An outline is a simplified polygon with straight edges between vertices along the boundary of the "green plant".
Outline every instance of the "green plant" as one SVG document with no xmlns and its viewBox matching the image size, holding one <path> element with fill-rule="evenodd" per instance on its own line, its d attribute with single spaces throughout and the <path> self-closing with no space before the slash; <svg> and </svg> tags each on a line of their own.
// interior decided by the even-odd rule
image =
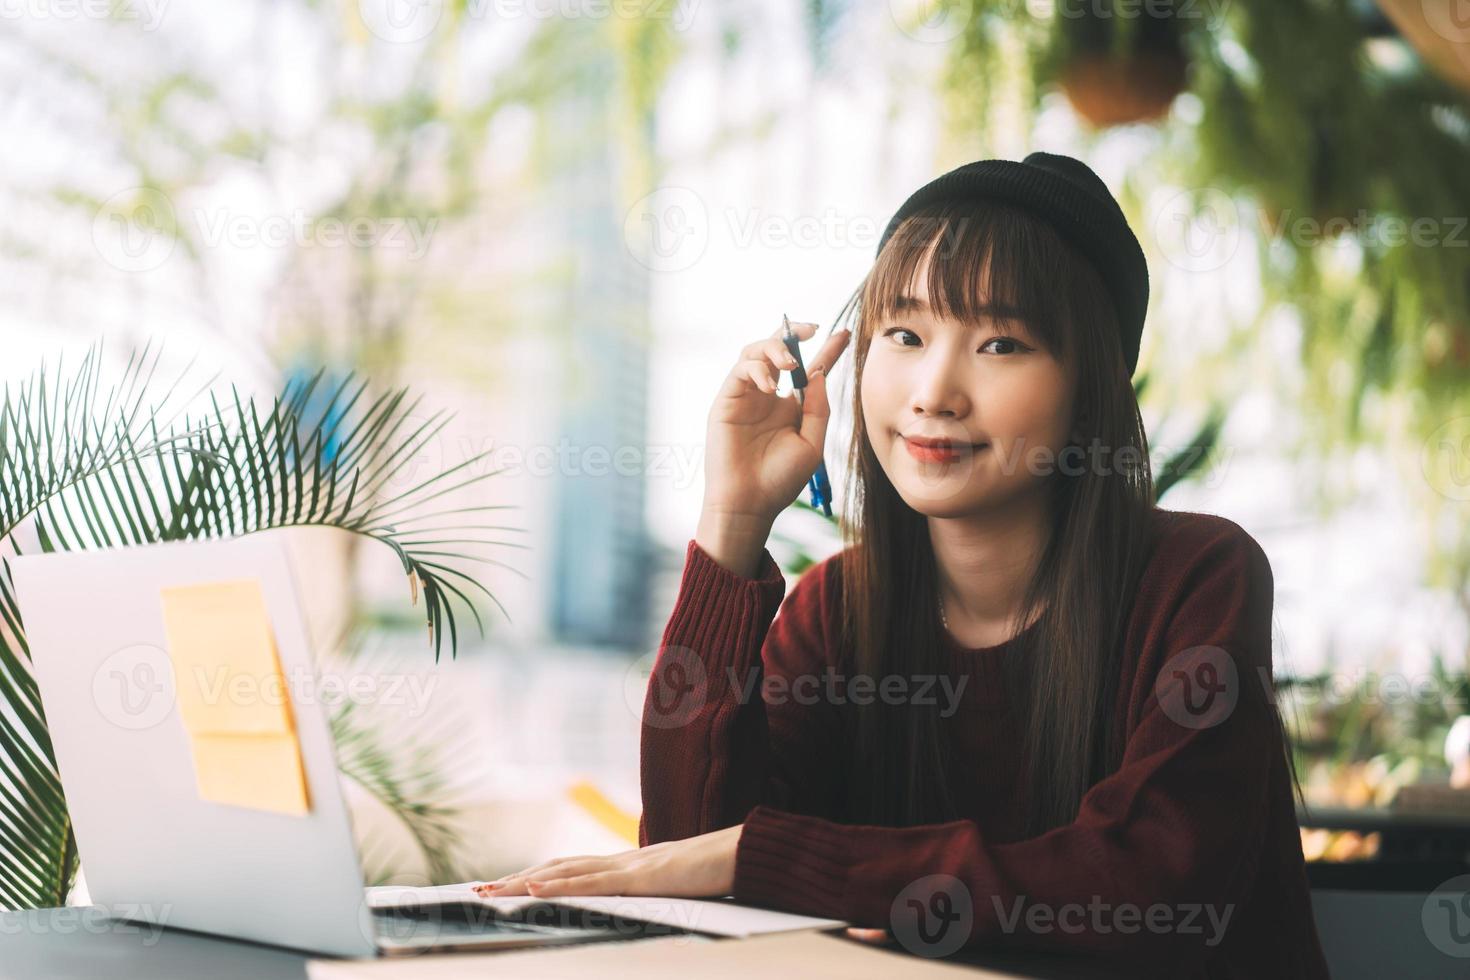
<svg viewBox="0 0 1470 980">
<path fill-rule="evenodd" d="M 1079 51 L 1127 51 L 1147 10 L 1172 22 L 1188 61 L 1187 96 L 1152 132 L 1134 132 L 1140 148 L 1119 195 L 1141 228 L 1158 228 L 1143 211 L 1142 191 L 1162 185 L 1186 191 L 1197 230 L 1214 241 L 1234 234 L 1253 257 L 1264 295 L 1253 321 L 1234 328 L 1239 362 L 1210 365 L 1210 398 L 1228 401 L 1246 371 L 1253 386 L 1273 381 L 1286 401 L 1298 406 L 1300 470 L 1326 512 L 1353 491 L 1335 458 L 1363 448 L 1384 448 L 1425 514 L 1428 580 L 1449 589 L 1470 612 L 1470 525 L 1463 521 L 1465 421 L 1470 418 L 1470 250 L 1464 203 L 1470 196 L 1470 117 L 1464 92 L 1435 72 L 1372 3 L 1365 0 L 1239 0 L 1230 4 L 1184 3 L 1015 4 L 1009 0 L 948 0 L 951 21 L 964 25 L 951 47 L 945 85 L 953 139 L 964 139 L 966 155 L 991 151 L 1001 137 L 1030 139 L 1038 113 Z M 1271 347 L 1261 341 L 1267 324 L 1296 332 L 1301 377 L 1290 364 L 1279 378 L 1261 375 L 1259 363 L 1274 371 Z M 1383 1 L 1385 10 L 1423 14 L 1418 4 Z"/>
<path fill-rule="evenodd" d="M 1320 435 L 1351 444 L 1376 434 L 1375 424 L 1364 425 L 1362 396 L 1345 397 L 1345 392 L 1416 389 L 1425 393 L 1430 408 L 1465 407 L 1462 393 L 1470 379 L 1470 250 L 1449 241 L 1469 192 L 1470 122 L 1463 93 L 1431 72 L 1371 5 L 1347 0 L 1242 0 L 1226 5 L 1108 0 L 1098 4 L 1019 8 L 1008 0 L 955 0 L 966 27 L 954 43 L 946 83 L 961 124 L 983 133 L 1005 80 L 994 77 L 1012 65 L 1024 79 L 1025 107 L 1032 115 L 1080 58 L 1101 52 L 1126 53 L 1152 30 L 1179 39 L 1189 63 L 1188 86 L 1197 109 L 1168 117 L 1155 147 L 1181 186 L 1232 198 L 1240 223 L 1259 232 L 1263 247 L 1261 273 L 1270 301 L 1295 306 L 1304 314 L 1303 354 L 1308 364 L 1322 366 L 1312 391 L 1325 424 Z M 1429 221 L 1443 241 L 1394 243 L 1416 221 Z"/>
<path fill-rule="evenodd" d="M 264 414 L 232 388 L 223 404 L 211 389 L 213 377 L 168 415 L 166 408 L 192 370 L 188 367 L 162 388 L 156 380 L 161 354 L 148 347 L 128 358 L 119 381 L 100 397 L 103 363 L 100 345 L 72 373 L 43 366 L 14 390 L 7 385 L 0 408 L 0 544 L 19 555 L 22 525 L 33 527 L 43 551 L 141 545 L 185 539 L 232 536 L 283 526 L 318 525 L 345 529 L 392 548 L 423 607 L 437 661 L 447 634 L 452 656 L 459 643 L 453 603 L 469 611 L 483 635 L 484 625 L 467 592 L 478 592 L 499 606 L 491 592 L 457 566 L 469 561 L 497 563 L 465 548 L 508 544 L 480 534 L 509 528 L 478 524 L 440 526 L 443 517 L 505 508 L 491 505 L 428 510 L 424 505 L 495 473 L 471 471 L 479 455 L 395 493 L 386 489 L 427 441 L 437 438 L 450 416 L 439 412 L 413 423 L 418 402 L 400 388 L 365 400 L 368 385 L 349 376 L 332 390 L 327 405 L 344 411 L 302 415 L 321 374 L 300 385 L 289 385 Z M 7 561 L 0 589 L 0 836 L 0 907 L 17 908 L 64 905 L 77 871 L 76 846 L 38 692 L 29 668 L 30 655 Z M 177 416 L 197 398 L 206 398 L 210 409 L 194 424 Z M 329 458 L 320 450 L 330 442 L 336 448 Z"/>
<path fill-rule="evenodd" d="M 463 879 L 454 858 L 458 839 L 452 824 L 459 811 L 441 801 L 445 788 L 443 763 L 448 761 L 442 745 L 435 739 L 420 737 L 406 739 L 398 732 L 390 734 L 360 703 L 347 698 L 329 718 L 341 774 L 354 781 L 397 817 L 414 841 L 429 867 L 430 884 L 447 884 Z M 375 858 L 369 841 L 362 851 L 365 878 L 369 884 L 386 884 L 396 870 Z"/>
<path fill-rule="evenodd" d="M 1410 761 L 1423 770 L 1445 769 L 1444 745 L 1451 726 L 1470 704 L 1470 675 L 1448 665 L 1442 652 L 1433 653 L 1428 675 L 1414 678 L 1414 688 L 1406 684 L 1399 695 L 1385 677 L 1405 680 L 1394 672 L 1335 675 L 1331 669 L 1313 674 L 1283 677 L 1274 684 L 1279 698 L 1293 708 L 1289 716 L 1298 720 L 1295 745 L 1304 760 L 1327 762 L 1333 769 L 1379 757 L 1393 767 Z M 1357 681 L 1352 688 L 1342 688 L 1344 678 Z"/>
</svg>

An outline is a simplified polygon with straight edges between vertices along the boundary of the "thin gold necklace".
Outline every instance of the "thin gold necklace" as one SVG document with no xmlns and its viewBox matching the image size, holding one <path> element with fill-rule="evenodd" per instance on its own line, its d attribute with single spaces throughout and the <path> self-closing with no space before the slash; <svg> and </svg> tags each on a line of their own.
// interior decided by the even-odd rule
<svg viewBox="0 0 1470 980">
<path fill-rule="evenodd" d="M 941 617 L 941 621 L 947 631 L 949 629 L 947 619 L 945 612 L 942 593 L 939 598 L 939 606 Z"/>
</svg>

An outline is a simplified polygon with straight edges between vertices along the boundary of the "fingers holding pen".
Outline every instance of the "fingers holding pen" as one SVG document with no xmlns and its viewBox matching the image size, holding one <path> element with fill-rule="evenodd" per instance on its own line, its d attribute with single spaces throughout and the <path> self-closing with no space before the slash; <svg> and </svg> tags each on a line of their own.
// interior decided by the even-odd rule
<svg viewBox="0 0 1470 980">
<path fill-rule="evenodd" d="M 780 370 L 794 370 L 797 363 L 782 341 L 776 338 L 768 338 L 746 346 L 742 351 L 737 371 L 747 376 L 765 393 L 775 394 Z"/>
<path fill-rule="evenodd" d="M 814 336 L 819 327 L 818 323 L 808 322 L 789 321 L 792 331 L 799 340 L 807 340 Z M 785 324 L 775 330 L 771 337 L 779 342 L 784 336 Z"/>
<path fill-rule="evenodd" d="M 742 383 L 746 383 L 768 394 L 776 394 L 781 371 L 793 371 L 798 363 L 784 344 L 784 327 L 771 336 L 750 344 L 741 350 L 740 358 L 728 378 L 732 385 L 727 392 L 730 396 L 738 396 Z M 808 379 L 814 373 L 830 368 L 846 347 L 851 333 L 845 329 L 835 333 L 828 339 L 807 371 Z M 819 324 L 808 322 L 791 322 L 792 332 L 801 340 L 810 339 L 819 328 Z"/>
</svg>

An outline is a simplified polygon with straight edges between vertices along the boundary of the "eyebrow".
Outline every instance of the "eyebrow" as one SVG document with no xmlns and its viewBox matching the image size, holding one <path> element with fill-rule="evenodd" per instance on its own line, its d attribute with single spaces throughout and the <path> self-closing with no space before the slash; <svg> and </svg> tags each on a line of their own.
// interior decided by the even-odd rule
<svg viewBox="0 0 1470 980">
<path fill-rule="evenodd" d="M 1003 304 L 984 304 L 975 309 L 975 314 L 1000 319 L 1015 319 L 1024 320 L 1024 315 L 1019 310 Z M 930 313 L 931 306 L 925 297 L 902 294 L 895 299 L 894 306 L 895 311 L 917 310 Z"/>
</svg>

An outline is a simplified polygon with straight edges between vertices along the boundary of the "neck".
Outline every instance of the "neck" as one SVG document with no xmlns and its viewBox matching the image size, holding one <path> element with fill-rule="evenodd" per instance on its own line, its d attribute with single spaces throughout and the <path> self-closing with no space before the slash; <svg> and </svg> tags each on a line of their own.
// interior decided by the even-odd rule
<svg viewBox="0 0 1470 980">
<path fill-rule="evenodd" d="M 1020 628 L 1021 607 L 1026 588 L 1036 568 L 1050 532 L 1048 508 L 1044 494 L 1026 494 L 1000 508 L 956 518 L 928 518 L 928 526 L 937 567 L 938 584 L 950 626 L 963 622 L 1004 632 Z"/>
</svg>

